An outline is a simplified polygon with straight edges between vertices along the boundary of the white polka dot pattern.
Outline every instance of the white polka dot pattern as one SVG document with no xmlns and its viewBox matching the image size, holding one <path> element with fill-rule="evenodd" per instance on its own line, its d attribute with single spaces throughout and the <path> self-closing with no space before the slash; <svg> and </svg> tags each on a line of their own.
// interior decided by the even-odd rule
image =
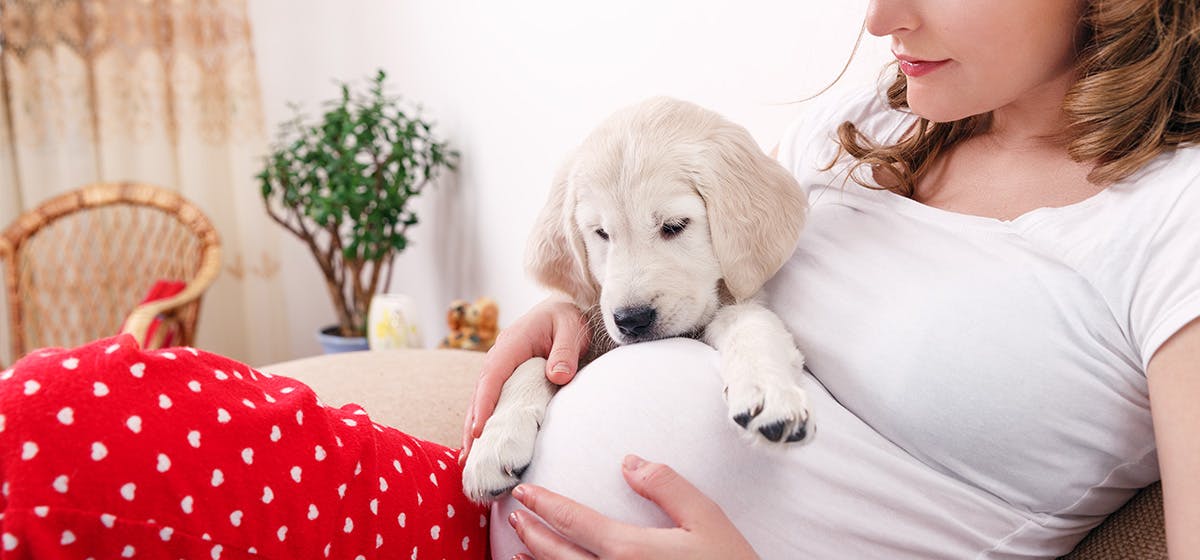
<svg viewBox="0 0 1200 560">
<path fill-rule="evenodd" d="M 129 337 L 117 337 L 68 351 L 49 350 L 29 356 L 0 374 L 0 471 L 5 474 L 0 501 L 0 529 L 3 549 L 20 557 L 103 558 L 224 558 L 250 555 L 272 558 L 312 557 L 317 550 L 331 558 L 482 558 L 486 528 L 474 520 L 485 512 L 462 495 L 454 452 L 378 424 L 360 407 L 327 408 L 308 388 L 291 379 L 265 375 L 224 358 L 193 349 L 141 352 Z M 20 511 L 7 509 L 11 493 L 30 505 Z M 22 523 L 5 522 L 21 514 Z M 37 417 L 25 410 L 42 410 Z"/>
</svg>

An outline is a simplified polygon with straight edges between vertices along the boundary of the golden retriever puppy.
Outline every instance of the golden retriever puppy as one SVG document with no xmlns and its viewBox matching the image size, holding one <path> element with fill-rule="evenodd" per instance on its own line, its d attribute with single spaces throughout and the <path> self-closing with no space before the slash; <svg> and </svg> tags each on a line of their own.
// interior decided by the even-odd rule
<svg viewBox="0 0 1200 560">
<path fill-rule="evenodd" d="M 718 350 L 730 418 L 755 438 L 771 442 L 800 442 L 811 432 L 806 397 L 796 378 L 804 360 L 780 319 L 756 301 L 756 293 L 793 252 L 807 210 L 806 197 L 790 173 L 761 151 L 746 129 L 696 105 L 668 98 L 654 98 L 617 112 L 591 133 L 560 168 L 527 250 L 527 268 L 540 283 L 567 296 L 589 317 L 598 336 L 585 362 L 614 346 L 677 336 L 698 337 Z M 521 365 L 503 387 L 497 406 L 469 455 L 464 472 L 464 491 L 475 501 L 491 500 L 514 487 L 532 458 L 534 442 L 547 405 L 557 388 L 545 378 L 545 359 L 534 358 Z"/>
</svg>

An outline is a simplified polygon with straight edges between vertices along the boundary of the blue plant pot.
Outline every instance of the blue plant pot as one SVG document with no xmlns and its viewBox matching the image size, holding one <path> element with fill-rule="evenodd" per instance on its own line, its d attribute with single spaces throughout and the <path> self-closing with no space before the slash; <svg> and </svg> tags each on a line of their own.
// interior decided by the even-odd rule
<svg viewBox="0 0 1200 560">
<path fill-rule="evenodd" d="M 333 325 L 322 329 L 316 334 L 317 338 L 323 349 L 325 354 L 332 354 L 357 351 L 364 351 L 369 349 L 367 337 L 344 337 L 337 335 L 338 329 L 338 325 Z"/>
</svg>

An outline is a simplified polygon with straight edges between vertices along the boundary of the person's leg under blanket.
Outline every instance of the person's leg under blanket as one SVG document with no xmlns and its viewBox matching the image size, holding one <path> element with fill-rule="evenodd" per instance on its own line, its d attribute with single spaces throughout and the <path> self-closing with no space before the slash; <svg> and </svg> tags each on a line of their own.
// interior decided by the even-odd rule
<svg viewBox="0 0 1200 560">
<path fill-rule="evenodd" d="M 464 498 L 455 451 L 373 423 L 362 409 L 350 404 L 338 410 L 323 406 L 308 387 L 292 379 L 264 374 L 227 358 L 186 348 L 142 352 L 128 335 L 68 350 L 51 349 L 34 352 L 0 375 L 0 558 L 35 558 L 484 558 L 486 547 L 486 510 Z"/>
</svg>

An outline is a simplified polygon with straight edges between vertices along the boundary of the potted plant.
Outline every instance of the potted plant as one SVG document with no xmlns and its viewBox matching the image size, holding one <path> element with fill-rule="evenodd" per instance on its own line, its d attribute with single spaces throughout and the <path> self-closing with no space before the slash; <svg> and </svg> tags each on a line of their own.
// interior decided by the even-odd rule
<svg viewBox="0 0 1200 560">
<path fill-rule="evenodd" d="M 258 177 L 268 216 L 307 245 L 324 276 L 337 318 L 337 324 L 321 329 L 324 334 L 356 339 L 357 348 L 366 349 L 365 328 L 371 298 L 390 283 L 395 257 L 409 245 L 408 230 L 419 221 L 409 202 L 424 191 L 444 170 L 454 170 L 459 155 L 431 133 L 432 125 L 417 114 L 402 109 L 398 99 L 385 93 L 386 73 L 380 69 L 362 92 L 343 82 L 340 97 L 328 102 L 321 117 L 309 123 L 294 105 L 295 117 L 283 125 Z"/>
</svg>

